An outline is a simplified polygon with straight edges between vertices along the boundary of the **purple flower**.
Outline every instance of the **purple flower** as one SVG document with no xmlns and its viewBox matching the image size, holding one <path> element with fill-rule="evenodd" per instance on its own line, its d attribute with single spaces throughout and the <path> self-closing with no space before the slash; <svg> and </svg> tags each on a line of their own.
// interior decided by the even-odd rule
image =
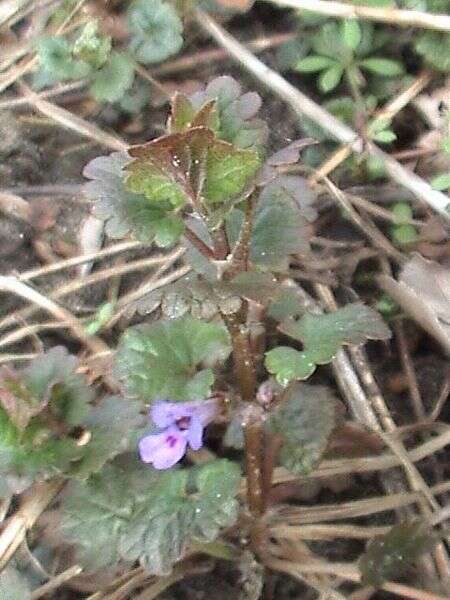
<svg viewBox="0 0 450 600">
<path fill-rule="evenodd" d="M 218 412 L 218 405 L 215 399 L 210 400 L 179 403 L 174 403 L 163 401 L 156 402 L 151 409 L 150 414 L 152 421 L 162 430 L 155 434 L 151 434 L 142 438 L 139 443 L 139 451 L 142 462 L 152 463 L 155 469 L 168 469 L 177 463 L 184 455 L 188 445 L 194 450 L 200 449 L 203 443 L 203 429 L 214 419 Z"/>
</svg>

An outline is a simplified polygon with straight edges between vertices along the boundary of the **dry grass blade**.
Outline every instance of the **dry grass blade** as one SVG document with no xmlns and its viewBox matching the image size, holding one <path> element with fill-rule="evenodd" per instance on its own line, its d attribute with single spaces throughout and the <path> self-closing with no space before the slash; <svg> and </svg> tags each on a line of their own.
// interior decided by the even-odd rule
<svg viewBox="0 0 450 600">
<path fill-rule="evenodd" d="M 2 25 L 11 17 L 17 12 L 21 10 L 28 4 L 30 4 L 31 0 L 4 0 L 0 5 L 0 25 Z"/>
<path fill-rule="evenodd" d="M 386 275 L 378 275 L 377 281 L 381 288 L 387 293 L 401 306 L 403 310 L 440 343 L 446 353 L 450 355 L 450 275 L 448 270 L 437 263 L 424 259 L 419 255 L 415 255 L 405 264 L 398 281 Z"/>
<path fill-rule="evenodd" d="M 141 259 L 124 264 L 111 267 L 94 273 L 85 277 L 71 281 L 57 289 L 50 297 L 53 300 L 57 300 L 71 293 L 73 293 L 87 286 L 104 281 L 110 278 L 137 270 L 170 262 L 171 258 L 177 251 L 164 255 L 158 255 Z M 17 322 L 30 317 L 36 311 L 36 307 L 29 307 L 12 313 L 4 318 L 0 323 L 0 329 L 13 325 Z M 0 341 L 0 347 L 7 344 L 5 338 Z M 18 282 L 20 278 L 16 278 Z"/>
<path fill-rule="evenodd" d="M 307 481 L 311 479 L 330 478 L 340 475 L 352 473 L 363 473 L 386 470 L 401 465 L 400 458 L 392 453 L 386 453 L 379 456 L 374 456 L 358 458 L 324 460 L 317 469 L 307 476 L 295 476 L 282 468 L 275 469 L 274 483 L 282 483 L 292 481 Z M 442 433 L 408 451 L 409 460 L 414 463 L 422 460 L 441 450 L 450 444 L 450 427 L 445 427 Z"/>
<path fill-rule="evenodd" d="M 60 321 L 66 322 L 76 337 L 94 353 L 109 351 L 109 347 L 102 341 L 94 336 L 87 336 L 83 327 L 80 323 L 71 313 L 40 293 L 13 277 L 0 276 L 0 291 L 13 293 L 44 309 Z"/>
<path fill-rule="evenodd" d="M 123 141 L 117 137 L 105 132 L 98 127 L 75 115 L 69 111 L 54 104 L 44 99 L 33 91 L 23 83 L 21 86 L 29 103 L 44 115 L 50 118 L 64 127 L 73 131 L 82 136 L 93 140 L 102 146 L 115 150 L 123 151 L 127 149 L 128 145 Z"/>
<path fill-rule="evenodd" d="M 270 532 L 271 536 L 295 540 L 299 539 L 304 540 L 326 540 L 331 541 L 338 538 L 351 539 L 360 539 L 364 540 L 369 539 L 375 536 L 384 535 L 390 530 L 390 526 L 371 526 L 349 525 L 348 524 L 340 525 L 329 524 L 323 525 L 304 525 L 298 526 L 285 524 L 287 525 L 276 525 L 270 528 Z"/>
<path fill-rule="evenodd" d="M 59 479 L 43 483 L 38 483 L 33 486 L 23 495 L 19 509 L 10 518 L 7 522 L 0 535 L 0 571 L 4 568 L 24 539 L 27 531 L 31 528 L 48 505 L 62 488 L 65 483 Z"/>
<path fill-rule="evenodd" d="M 420 496 L 418 493 L 401 493 L 388 496 L 383 496 L 367 499 L 328 505 L 321 505 L 313 507 L 292 507 L 281 510 L 280 517 L 284 523 L 290 523 L 296 525 L 305 524 L 309 524 L 361 517 L 394 510 L 408 505 L 418 501 Z"/>
<path fill-rule="evenodd" d="M 384 8 L 369 6 L 348 4 L 330 0 L 269 0 L 276 5 L 297 9 L 308 10 L 314 12 L 340 18 L 358 18 L 391 24 L 403 27 L 417 27 L 442 31 L 450 31 L 450 16 L 445 14 L 432 14 L 425 12 L 413 10 L 402 10 L 390 7 Z"/>
<path fill-rule="evenodd" d="M 250 52 L 208 15 L 198 10 L 196 19 L 199 26 L 215 39 L 217 43 L 226 48 L 228 52 L 262 83 L 290 105 L 294 111 L 307 117 L 317 123 L 341 143 L 349 144 L 353 151 L 359 154 L 366 152 L 382 161 L 388 174 L 396 181 L 411 192 L 419 199 L 427 204 L 446 218 L 450 220 L 450 215 L 447 209 L 450 201 L 447 195 L 432 189 L 429 184 L 388 155 L 371 142 L 364 144 L 355 132 L 301 92 L 275 71 L 271 69 Z"/>
<path fill-rule="evenodd" d="M 71 579 L 75 577 L 81 573 L 83 569 L 79 565 L 74 565 L 65 571 L 50 579 L 49 581 L 38 588 L 31 593 L 30 600 L 39 600 L 48 594 L 53 592 L 63 585 Z"/>
<path fill-rule="evenodd" d="M 354 565 L 350 563 L 330 563 L 323 561 L 315 561 L 300 563 L 294 563 L 289 561 L 276 558 L 271 558 L 267 560 L 267 564 L 270 568 L 290 574 L 292 577 L 303 580 L 303 575 L 309 573 L 319 574 L 319 573 L 332 575 L 352 581 L 360 584 L 361 578 L 358 568 Z M 382 590 L 387 591 L 397 596 L 411 600 L 447 600 L 449 598 L 429 591 L 391 582 L 385 582 L 381 587 Z"/>
<path fill-rule="evenodd" d="M 26 281 L 75 266 L 126 251 L 143 247 L 145 244 L 135 241 L 127 241 L 118 243 L 97 251 L 80 255 L 48 265 L 17 274 L 17 278 L 21 281 Z"/>
</svg>

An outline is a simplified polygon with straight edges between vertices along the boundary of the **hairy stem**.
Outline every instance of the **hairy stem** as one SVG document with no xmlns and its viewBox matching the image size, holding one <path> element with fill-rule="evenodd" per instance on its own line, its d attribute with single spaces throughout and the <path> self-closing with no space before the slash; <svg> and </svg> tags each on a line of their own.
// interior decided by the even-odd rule
<svg viewBox="0 0 450 600">
<path fill-rule="evenodd" d="M 223 315 L 226 324 L 231 336 L 233 351 L 233 357 L 234 371 L 240 390 L 242 399 L 247 402 L 251 402 L 254 400 L 256 391 L 256 373 L 250 343 L 249 334 L 246 325 L 242 323 L 238 315 Z"/>
<path fill-rule="evenodd" d="M 247 422 L 244 428 L 245 454 L 245 462 L 247 485 L 247 499 L 249 508 L 252 516 L 257 518 L 263 514 L 265 509 L 265 500 L 263 474 L 263 454 L 264 432 L 262 421 L 259 419 Z"/>
</svg>

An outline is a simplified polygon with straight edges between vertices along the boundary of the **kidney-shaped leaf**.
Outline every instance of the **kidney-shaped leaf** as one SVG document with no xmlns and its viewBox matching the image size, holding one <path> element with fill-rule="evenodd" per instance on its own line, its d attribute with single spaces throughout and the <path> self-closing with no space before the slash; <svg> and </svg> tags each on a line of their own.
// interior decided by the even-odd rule
<svg viewBox="0 0 450 600">
<path fill-rule="evenodd" d="M 84 191 L 87 197 L 95 201 L 93 209 L 95 215 L 106 221 L 106 231 L 111 238 L 122 238 L 131 231 L 136 238 L 147 242 L 155 238 L 156 243 L 161 246 L 167 246 L 175 243 L 182 233 L 184 228 L 182 220 L 177 215 L 170 212 L 173 207 L 170 203 L 152 203 L 142 194 L 132 193 L 126 188 L 124 180 L 125 176 L 124 168 L 130 161 L 129 155 L 125 152 L 114 152 L 108 156 L 104 156 L 93 159 L 84 169 L 83 174 L 90 180 L 85 186 Z"/>
<path fill-rule="evenodd" d="M 325 451 L 329 437 L 335 426 L 335 420 L 337 401 L 331 390 L 324 386 L 314 386 L 295 382 L 287 391 L 279 408 L 270 417 L 268 424 L 271 430 L 281 438 L 283 444 L 280 453 L 281 464 L 289 470 L 298 474 L 307 474 L 316 467 Z"/>
<path fill-rule="evenodd" d="M 224 360 L 230 353 L 229 335 L 224 325 L 217 323 L 207 323 L 186 315 L 178 319 L 163 320 L 147 325 L 138 326 L 127 331 L 120 342 L 116 361 L 119 377 L 124 380 L 125 388 L 132 394 L 147 402 L 159 398 L 167 398 L 173 400 L 189 400 L 205 398 L 209 393 L 214 380 L 214 375 L 210 367 L 220 360 Z"/>
<path fill-rule="evenodd" d="M 189 470 L 174 470 L 161 474 L 156 482 L 141 499 L 126 530 L 122 534 L 119 549 L 122 556 L 128 560 L 140 560 L 150 573 L 164 575 L 170 573 L 173 564 L 182 558 L 191 542 L 210 542 L 218 536 L 221 527 L 231 526 L 236 521 L 238 505 L 236 499 L 240 478 L 239 467 L 226 460 L 217 460 L 199 467 Z"/>
<path fill-rule="evenodd" d="M 385 535 L 375 538 L 370 541 L 366 550 L 360 559 L 359 564 L 363 584 L 378 587 L 385 581 L 392 578 L 396 579 L 405 573 L 423 553 L 430 551 L 436 542 L 435 537 L 419 522 L 397 524 Z"/>
<path fill-rule="evenodd" d="M 280 326 L 280 330 L 287 335 L 303 343 L 304 349 L 300 351 L 287 347 L 278 347 L 266 353 L 266 368 L 272 373 L 276 375 L 278 381 L 284 385 L 294 379 L 305 379 L 313 373 L 317 365 L 330 363 L 342 345 L 360 344 L 369 339 L 384 340 L 390 338 L 390 331 L 379 314 L 371 308 L 359 303 L 354 303 L 346 306 L 332 313 L 319 315 L 307 313 L 298 321 L 291 319 L 287 320 Z"/>
<path fill-rule="evenodd" d="M 93 476 L 86 482 L 72 483 L 66 491 L 62 504 L 62 516 L 59 530 L 65 541 L 74 544 L 80 561 L 91 571 L 102 567 L 115 565 L 120 561 L 139 561 L 153 574 L 169 574 L 175 562 L 181 559 L 192 542 L 210 542 L 218 536 L 221 527 L 231 526 L 236 520 L 238 504 L 236 498 L 240 480 L 240 470 L 236 465 L 226 460 L 218 460 L 190 469 L 175 469 L 163 472 L 154 470 L 129 459 L 104 468 L 100 474 Z"/>
</svg>

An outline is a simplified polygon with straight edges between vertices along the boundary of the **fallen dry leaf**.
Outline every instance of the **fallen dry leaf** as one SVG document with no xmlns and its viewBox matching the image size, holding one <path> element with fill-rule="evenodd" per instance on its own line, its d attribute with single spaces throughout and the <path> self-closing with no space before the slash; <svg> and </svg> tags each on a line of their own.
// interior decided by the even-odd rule
<svg viewBox="0 0 450 600">
<path fill-rule="evenodd" d="M 244 12 L 250 9 L 254 3 L 255 0 L 214 0 L 217 4 L 227 9 L 232 10 L 237 10 L 241 12 Z"/>
<path fill-rule="evenodd" d="M 394 299 L 406 313 L 439 342 L 446 351 L 450 355 L 450 270 L 436 262 L 424 259 L 421 255 L 415 253 L 403 268 L 398 281 L 386 275 L 377 276 L 377 281 L 382 289 Z"/>
</svg>

